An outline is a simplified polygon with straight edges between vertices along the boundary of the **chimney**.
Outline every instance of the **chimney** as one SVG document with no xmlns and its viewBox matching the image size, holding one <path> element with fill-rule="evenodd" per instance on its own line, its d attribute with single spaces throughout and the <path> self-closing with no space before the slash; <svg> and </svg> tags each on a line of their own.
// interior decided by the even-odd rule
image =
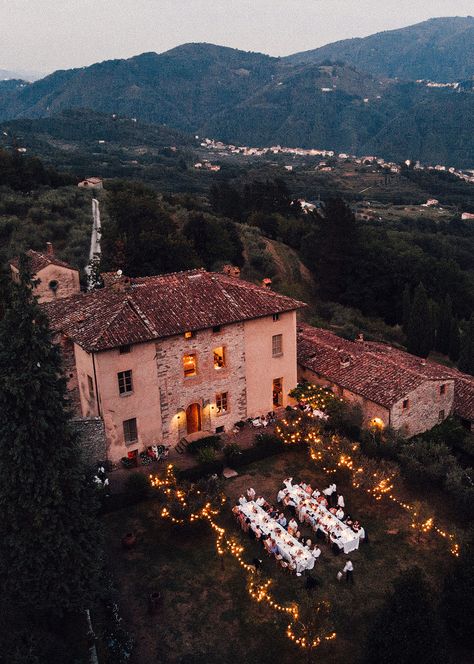
<svg viewBox="0 0 474 664">
<path fill-rule="evenodd" d="M 262 281 L 262 286 L 265 288 L 269 289 L 271 288 L 272 280 L 269 278 L 264 278 Z"/>
<path fill-rule="evenodd" d="M 240 276 L 240 268 L 236 266 L 234 266 L 230 264 L 223 265 L 222 272 L 225 274 L 232 277 L 239 278 Z"/>
<path fill-rule="evenodd" d="M 360 332 L 357 338 L 357 341 L 360 342 L 364 342 L 364 335 L 361 333 Z"/>
<path fill-rule="evenodd" d="M 52 256 L 54 255 L 54 251 L 53 246 L 51 242 L 47 242 L 46 245 L 46 250 L 47 256 Z"/>
</svg>

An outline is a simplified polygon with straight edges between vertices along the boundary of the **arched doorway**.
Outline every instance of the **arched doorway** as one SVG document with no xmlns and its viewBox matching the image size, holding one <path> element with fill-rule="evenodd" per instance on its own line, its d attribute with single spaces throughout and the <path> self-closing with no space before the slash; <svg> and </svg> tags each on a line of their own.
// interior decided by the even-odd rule
<svg viewBox="0 0 474 664">
<path fill-rule="evenodd" d="M 189 435 L 201 431 L 201 406 L 197 403 L 192 403 L 186 410 L 186 416 L 187 434 Z"/>
</svg>

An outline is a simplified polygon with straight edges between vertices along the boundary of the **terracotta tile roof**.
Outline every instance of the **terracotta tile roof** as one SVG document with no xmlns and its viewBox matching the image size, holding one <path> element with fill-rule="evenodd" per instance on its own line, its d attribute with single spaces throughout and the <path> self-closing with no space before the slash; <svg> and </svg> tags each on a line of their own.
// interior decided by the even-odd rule
<svg viewBox="0 0 474 664">
<path fill-rule="evenodd" d="M 196 330 L 243 321 L 302 308 L 305 304 L 262 287 L 219 273 L 211 273 L 204 270 L 193 270 L 152 277 L 129 279 L 125 277 L 111 286 L 44 304 L 53 331 L 64 333 L 85 349 L 96 351 L 180 334 L 190 330 Z"/>
<path fill-rule="evenodd" d="M 52 254 L 44 254 L 30 249 L 25 252 L 30 260 L 30 266 L 31 272 L 34 276 L 41 270 L 50 265 L 55 265 L 76 270 L 67 263 L 58 259 Z M 19 269 L 19 258 L 15 257 L 9 261 L 9 264 Z"/>
<path fill-rule="evenodd" d="M 464 419 L 474 421 L 474 377 L 432 361 L 428 361 L 382 343 L 372 342 L 353 342 L 342 339 L 329 331 L 300 324 L 298 328 L 298 362 L 303 366 L 312 370 L 347 389 L 388 408 L 418 385 L 427 380 L 454 381 L 454 413 Z M 346 356 L 352 356 L 347 367 L 341 360 Z"/>
</svg>

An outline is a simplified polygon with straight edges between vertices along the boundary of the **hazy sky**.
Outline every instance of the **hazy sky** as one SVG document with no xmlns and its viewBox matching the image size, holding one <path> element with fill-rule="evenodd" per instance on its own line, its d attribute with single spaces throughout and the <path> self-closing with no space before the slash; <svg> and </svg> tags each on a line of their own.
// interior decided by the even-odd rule
<svg viewBox="0 0 474 664">
<path fill-rule="evenodd" d="M 283 55 L 312 48 L 343 38 L 368 35 L 374 32 L 401 27 L 437 16 L 462 16 L 474 14 L 474 0 L 0 0 L 0 69 L 29 69 L 43 71 L 87 65 L 105 59 L 129 57 L 147 51 L 161 52 L 182 43 L 205 41 L 275 55 Z"/>
</svg>

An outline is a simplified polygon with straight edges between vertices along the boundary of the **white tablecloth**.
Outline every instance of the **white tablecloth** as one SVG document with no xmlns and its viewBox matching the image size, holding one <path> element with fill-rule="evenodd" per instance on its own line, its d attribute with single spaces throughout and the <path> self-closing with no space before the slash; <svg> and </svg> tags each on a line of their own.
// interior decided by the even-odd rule
<svg viewBox="0 0 474 664">
<path fill-rule="evenodd" d="M 314 568 L 315 559 L 310 550 L 289 534 L 277 521 L 273 519 L 259 506 L 254 502 L 248 502 L 239 506 L 240 510 L 251 520 L 250 527 L 254 530 L 258 526 L 262 532 L 274 539 L 280 554 L 287 562 L 294 562 L 296 566 L 296 571 L 300 573 L 307 569 L 310 570 Z"/>
<path fill-rule="evenodd" d="M 313 498 L 298 485 L 287 483 L 285 485 L 288 490 L 288 494 L 290 499 L 290 503 L 298 509 L 303 505 L 306 507 L 306 514 L 314 529 L 316 526 L 324 532 L 329 534 L 330 540 L 334 543 L 347 554 L 348 553 L 359 548 L 359 535 Z"/>
</svg>

